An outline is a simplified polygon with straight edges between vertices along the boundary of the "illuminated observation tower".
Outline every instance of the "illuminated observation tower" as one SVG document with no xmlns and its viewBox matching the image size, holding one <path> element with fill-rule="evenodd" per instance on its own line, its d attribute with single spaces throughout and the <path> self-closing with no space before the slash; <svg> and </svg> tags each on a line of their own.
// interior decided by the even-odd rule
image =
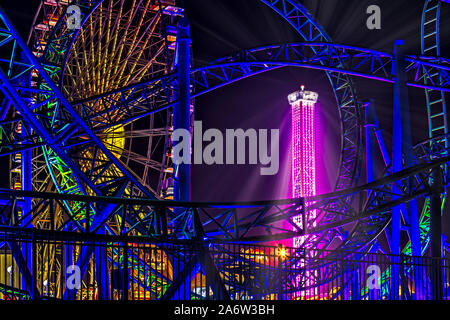
<svg viewBox="0 0 450 320">
<path fill-rule="evenodd" d="M 312 196 L 316 194 L 316 163 L 315 159 L 316 155 L 315 138 L 315 105 L 318 100 L 318 94 L 314 92 L 304 90 L 304 86 L 302 86 L 300 91 L 294 92 L 288 96 L 288 100 L 291 106 L 292 114 L 292 182 L 293 187 L 292 192 L 292 197 L 296 198 Z M 300 247 L 303 237 L 298 237 L 293 239 L 293 247 Z M 298 225 L 301 226 L 300 215 L 295 220 Z M 309 212 L 314 216 L 316 212 Z"/>
</svg>

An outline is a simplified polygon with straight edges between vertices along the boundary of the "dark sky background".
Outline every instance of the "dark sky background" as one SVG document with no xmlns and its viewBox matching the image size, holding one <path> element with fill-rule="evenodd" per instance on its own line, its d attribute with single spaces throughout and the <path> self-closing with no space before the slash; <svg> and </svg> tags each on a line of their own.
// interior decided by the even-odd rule
<svg viewBox="0 0 450 320">
<path fill-rule="evenodd" d="M 332 90 L 324 72 L 297 68 L 284 68 L 235 83 L 196 99 L 196 119 L 203 121 L 204 129 L 211 128 L 227 129 L 242 128 L 281 129 L 280 172 L 274 176 L 260 176 L 260 166 L 193 166 L 193 200 L 219 201 L 224 200 L 261 200 L 286 198 L 290 196 L 290 108 L 286 96 L 304 84 L 308 89 L 318 92 L 320 96 L 317 108 L 319 153 L 317 163 L 320 182 L 319 193 L 332 191 L 336 180 L 340 148 L 340 127 L 336 104 Z M 184 0 L 185 6 L 191 22 L 194 54 L 198 66 L 242 49 L 271 44 L 301 41 L 291 26 L 268 7 L 258 0 Z M 301 2 L 317 20 L 336 43 L 348 44 L 392 53 L 395 39 L 403 39 L 406 43 L 406 52 L 413 54 L 420 54 L 420 23 L 424 0 L 306 0 Z M 387 144 L 391 143 L 392 94 L 392 85 L 359 78 L 355 78 L 357 93 L 361 99 L 373 98 Z M 39 1 L 32 0 L 0 0 L 0 2 L 26 39 Z M 410 89 L 414 143 L 424 140 L 427 136 L 425 97 L 423 90 Z M 442 55 L 450 58 L 450 5 L 443 4 L 441 31 Z M 366 26 L 366 8 L 373 4 L 380 5 L 382 14 L 382 30 L 368 30 Z"/>
</svg>

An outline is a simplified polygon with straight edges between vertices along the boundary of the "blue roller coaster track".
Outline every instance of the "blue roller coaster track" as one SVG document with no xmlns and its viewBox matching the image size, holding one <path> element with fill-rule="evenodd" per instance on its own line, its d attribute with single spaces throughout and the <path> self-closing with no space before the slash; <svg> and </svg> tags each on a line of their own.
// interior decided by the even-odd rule
<svg viewBox="0 0 450 320">
<path fill-rule="evenodd" d="M 149 1 L 144 7 L 135 9 L 150 13 L 147 21 L 153 28 L 152 44 L 155 48 L 155 59 L 147 65 L 152 77 L 141 79 L 134 75 L 125 75 L 107 90 L 101 79 L 88 78 L 96 74 L 87 71 L 84 79 L 76 71 L 84 61 L 108 58 L 108 45 L 102 57 L 100 39 L 97 50 L 93 44 L 82 55 L 77 51 L 93 39 L 92 30 L 125 21 L 123 28 L 137 27 L 136 36 L 129 35 L 133 42 L 139 43 L 138 34 L 145 15 L 138 22 L 122 7 L 113 14 L 113 1 L 77 1 L 82 16 L 81 29 L 67 29 L 67 1 L 56 1 L 57 5 L 40 4 L 45 17 L 49 9 L 55 21 L 34 30 L 28 44 L 23 40 L 4 11 L 0 8 L 0 88 L 4 96 L 1 105 L 0 132 L 0 155 L 20 160 L 20 191 L 0 190 L 3 212 L 0 218 L 3 226 L 92 234 L 142 236 L 156 240 L 200 240 L 247 243 L 262 243 L 306 235 L 305 247 L 297 249 L 284 263 L 296 269 L 302 250 L 318 249 L 324 254 L 332 247 L 347 252 L 367 254 L 379 251 L 417 256 L 423 255 L 434 238 L 430 229 L 436 205 L 442 215 L 446 193 L 435 186 L 438 180 L 442 189 L 448 185 L 448 131 L 445 93 L 450 91 L 450 59 L 441 56 L 439 31 L 441 6 L 450 1 L 426 0 L 423 10 L 421 36 L 422 52 L 416 55 L 402 54 L 400 44 L 390 53 L 334 43 L 305 7 L 298 0 L 260 0 L 290 25 L 299 34 L 299 42 L 245 49 L 202 66 L 193 66 L 189 71 L 193 99 L 231 83 L 282 67 L 310 68 L 325 71 L 336 99 L 341 124 L 341 160 L 334 193 L 304 199 L 251 203 L 207 203 L 175 202 L 162 199 L 160 186 L 174 177 L 170 157 L 170 116 L 174 107 L 180 104 L 177 93 L 180 78 L 176 70 L 173 27 L 184 12 L 169 1 Z M 402 133 L 393 141 L 401 150 L 384 159 L 386 168 L 377 180 L 360 184 L 360 173 L 366 160 L 366 166 L 373 165 L 373 159 L 364 159 L 364 145 L 374 141 L 363 133 L 364 125 L 379 127 L 366 121 L 363 109 L 369 107 L 357 93 L 354 76 L 393 84 L 396 92 L 394 127 Z M 197 265 L 178 252 L 162 250 L 180 265 L 179 274 L 156 284 L 143 284 L 139 277 L 152 273 L 164 276 L 150 264 L 136 270 L 138 275 L 131 280 L 161 298 L 173 297 Z M 200 267 L 210 270 L 216 285 L 213 290 L 215 297 L 224 297 L 228 288 L 238 289 L 247 285 L 230 279 L 231 266 L 239 262 L 244 265 L 255 264 L 254 258 L 235 256 L 229 251 L 222 254 L 231 265 L 209 259 L 208 247 L 198 251 Z M 404 126 L 408 102 L 401 97 L 409 88 L 422 88 L 426 95 L 429 136 L 416 146 L 410 146 L 411 131 Z M 79 252 L 69 252 L 85 274 L 91 256 L 98 267 L 102 256 L 116 268 L 123 267 L 124 261 L 143 261 L 132 249 L 95 252 L 93 248 L 82 247 Z M 131 148 L 133 137 L 147 134 L 152 136 L 148 146 L 156 145 L 153 137 L 162 137 L 165 153 L 155 161 L 150 150 L 146 156 L 135 154 Z M 340 276 L 337 269 L 324 278 L 311 281 L 315 274 L 303 273 L 301 282 L 319 286 Z M 131 164 L 145 162 L 145 172 L 155 169 L 159 180 L 154 185 Z M 142 133 L 132 129 L 135 121 L 151 118 L 150 128 Z M 24 249 L 5 240 L 17 261 L 23 261 Z M 71 79 L 83 82 L 83 90 L 77 95 Z M 156 116 L 166 121 L 164 128 L 152 127 Z M 401 230 L 408 230 L 409 241 L 399 242 Z M 302 212 L 302 229 L 295 224 L 293 218 Z M 140 65 L 141 52 L 136 52 L 133 69 Z M 389 249 L 383 248 L 378 240 L 385 234 Z M 384 140 L 377 136 L 378 147 L 386 151 Z M 63 298 L 73 297 L 78 293 L 65 290 Z M 114 34 L 105 31 L 115 49 Z M 46 32 L 45 45 L 40 42 L 40 32 Z M 111 257 L 125 254 L 120 263 Z M 121 151 L 111 146 L 122 142 Z M 30 270 L 20 270 L 21 274 L 30 276 Z M 37 291 L 28 284 L 23 290 Z M 382 277 L 393 271 L 387 268 Z M 322 261 L 322 267 L 331 263 Z"/>
</svg>

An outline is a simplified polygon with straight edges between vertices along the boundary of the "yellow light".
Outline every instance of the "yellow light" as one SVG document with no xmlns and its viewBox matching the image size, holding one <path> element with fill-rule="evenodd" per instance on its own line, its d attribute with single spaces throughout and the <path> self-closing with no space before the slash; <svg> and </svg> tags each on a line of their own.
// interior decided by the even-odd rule
<svg viewBox="0 0 450 320">
<path fill-rule="evenodd" d="M 280 248 L 279 252 L 279 256 L 282 258 L 285 258 L 286 256 L 286 249 L 284 248 Z"/>
<path fill-rule="evenodd" d="M 118 125 L 116 126 L 115 126 L 105 130 L 105 143 L 107 147 L 116 157 L 120 158 L 124 149 L 125 145 L 125 130 L 123 125 Z"/>
</svg>

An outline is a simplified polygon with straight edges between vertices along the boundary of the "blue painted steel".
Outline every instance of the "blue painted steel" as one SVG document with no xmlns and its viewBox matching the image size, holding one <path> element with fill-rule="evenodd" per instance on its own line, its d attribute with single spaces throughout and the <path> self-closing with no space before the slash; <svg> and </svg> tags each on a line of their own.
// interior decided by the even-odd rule
<svg viewBox="0 0 450 320">
<path fill-rule="evenodd" d="M 441 59 L 440 32 L 441 4 L 440 0 L 426 0 L 422 14 L 421 37 L 421 45 L 422 55 L 429 57 L 430 61 L 439 63 Z M 448 125 L 446 99 L 444 92 L 430 89 L 425 90 L 427 105 L 429 128 L 429 137 L 434 138 L 448 133 Z M 423 75 L 425 83 L 442 83 L 444 79 L 442 74 L 438 72 L 428 72 L 424 71 Z M 446 139 L 438 143 L 448 144 L 448 140 Z"/>
<path fill-rule="evenodd" d="M 96 275 L 97 283 L 99 290 L 98 297 L 99 295 L 99 300 L 110 300 L 112 296 L 110 288 L 110 283 L 108 265 L 108 257 L 107 248 L 103 247 L 96 246 L 94 252 L 95 257 Z"/>
<path fill-rule="evenodd" d="M 360 174 L 360 163 L 359 158 L 362 154 L 361 131 L 359 127 L 360 119 L 360 115 L 357 97 L 358 95 L 353 84 L 353 80 L 347 75 L 341 73 L 335 70 L 327 69 L 323 66 L 329 80 L 335 96 L 341 121 L 341 151 L 339 171 L 335 186 L 335 190 L 339 190 L 349 188 L 356 184 Z M 260 0 L 286 20 L 298 33 L 305 41 L 327 43 L 332 43 L 331 38 L 300 2 L 296 0 Z M 346 62 L 339 56 L 333 65 L 346 69 Z M 312 48 L 312 51 L 320 56 L 321 49 Z M 319 64 L 325 65 L 324 61 L 319 61 Z M 279 57 L 282 55 L 275 55 L 272 57 Z M 329 54 L 334 55 L 333 50 Z"/>
<path fill-rule="evenodd" d="M 442 185 L 441 172 L 441 168 L 437 167 L 433 169 L 433 174 L 432 178 L 433 182 L 432 189 L 433 187 L 433 193 L 430 198 L 430 235 L 431 257 L 441 258 L 443 256 L 442 235 L 441 197 L 444 190 Z M 431 275 L 431 288 L 432 286 L 431 294 L 433 300 L 442 300 L 442 284 L 444 280 L 442 277 L 442 271 L 440 271 L 440 267 L 438 261 L 433 261 L 431 268 L 434 269 Z"/>
<path fill-rule="evenodd" d="M 64 275 L 66 276 L 67 271 L 70 266 L 77 266 L 80 268 L 80 272 L 81 278 L 83 278 L 87 270 L 89 263 L 88 263 L 92 257 L 93 251 L 94 253 L 94 248 L 83 244 L 76 260 L 74 258 L 74 250 L 73 246 L 69 246 L 66 250 L 66 255 Z M 77 294 L 79 289 L 75 287 L 73 288 L 68 288 L 67 285 L 64 289 L 63 300 L 74 299 Z"/>
<path fill-rule="evenodd" d="M 174 278 L 172 284 L 169 288 L 164 294 L 161 299 L 164 300 L 182 300 L 190 298 L 191 286 L 191 279 L 194 279 L 199 270 L 197 269 L 198 263 L 198 259 L 196 256 L 188 257 L 182 257 L 180 254 L 178 257 L 174 257 L 174 261 L 173 265 L 175 278 Z"/>
<path fill-rule="evenodd" d="M 177 44 L 177 57 L 176 62 L 177 66 L 178 82 L 177 90 L 178 102 L 175 106 L 173 115 L 174 131 L 180 129 L 191 131 L 190 114 L 190 106 L 191 102 L 190 93 L 190 47 L 191 43 L 190 32 L 190 24 L 186 17 L 180 20 L 178 25 Z M 190 187 L 191 179 L 190 163 L 183 163 L 178 165 L 174 163 L 174 200 L 179 201 L 190 201 L 191 195 Z M 173 143 L 174 147 L 178 144 L 174 141 Z"/>
<path fill-rule="evenodd" d="M 433 257 L 442 257 L 443 255 L 442 227 L 441 204 L 442 204 L 441 195 L 444 191 L 442 183 L 441 173 L 440 168 L 435 168 L 433 171 L 432 183 L 433 193 L 430 198 L 430 233 L 431 255 Z"/>
<path fill-rule="evenodd" d="M 396 172 L 406 167 L 407 168 L 412 165 L 412 152 L 406 152 L 406 163 L 403 165 L 401 155 L 399 156 L 405 148 L 408 149 L 412 149 L 410 135 L 411 130 L 407 127 L 409 122 L 404 115 L 407 102 L 403 94 L 407 91 L 405 83 L 407 81 L 403 81 L 398 77 L 404 72 L 398 66 L 400 61 L 396 52 L 396 61 L 395 66 L 396 70 L 395 74 L 397 77 L 391 81 L 395 82 L 396 90 L 396 102 L 394 108 L 399 110 L 394 111 L 394 116 L 396 125 L 394 125 L 394 131 L 398 131 L 401 132 L 402 139 L 399 139 L 393 142 L 398 146 L 400 145 L 400 151 L 396 152 L 395 146 L 393 159 L 394 161 L 394 167 L 397 163 L 397 170 L 393 170 Z M 413 224 L 415 220 L 413 212 L 408 216 L 405 209 L 404 217 L 408 224 L 410 225 L 408 230 L 410 233 L 414 233 Z M 369 142 L 371 149 L 368 153 L 368 160 L 373 158 L 372 149 L 373 141 Z M 373 180 L 374 175 L 373 168 L 371 168 L 367 175 L 368 179 Z M 185 80 L 189 81 L 189 71 L 187 72 L 183 72 Z M 182 72 L 179 67 L 179 77 L 178 77 L 180 88 L 182 87 L 180 73 Z M 180 97 L 178 100 L 178 106 L 181 106 L 183 100 L 180 93 Z M 323 70 L 334 71 L 338 71 L 325 66 Z M 415 205 L 411 203 L 409 211 L 417 211 L 417 209 L 410 209 Z M 406 138 L 406 140 L 403 134 L 405 131 L 409 132 Z M 239 66 L 229 64 L 224 67 L 228 67 Z M 299 63 L 298 66 L 308 66 L 308 64 L 303 64 Z M 184 86 L 183 87 L 189 91 L 189 86 Z M 351 71 L 347 74 L 358 74 Z M 279 1 L 271 1 L 272 5 Z M 398 215 L 400 219 L 401 213 L 399 209 Z M 286 62 L 282 65 L 292 65 Z M 385 162 L 389 157 L 384 156 Z M 180 192 L 180 198 L 184 193 L 185 192 Z M 400 223 L 398 230 L 402 230 Z M 187 99 L 187 105 L 189 105 L 189 99 Z M 188 106 L 184 111 L 189 110 Z M 397 137 L 394 132 L 394 138 Z M 285 1 L 291 3 L 293 1 Z M 409 112 L 405 113 L 409 116 Z M 413 234 L 412 238 L 416 238 Z M 413 246 L 413 253 L 414 251 L 414 244 Z M 239 64 L 240 67 L 243 64 Z M 182 108 L 178 109 L 182 111 Z M 61 141 L 65 141 L 62 138 Z M 419 241 L 419 247 L 420 245 L 420 239 Z"/>
<path fill-rule="evenodd" d="M 97 211 L 90 224 L 90 232 L 96 233 L 102 230 L 102 226 L 105 226 L 105 222 L 109 219 L 112 213 L 116 210 L 118 206 L 113 204 L 109 204 Z M 126 181 L 122 183 L 121 187 L 118 188 L 114 196 L 120 198 L 123 196 L 127 185 Z"/>
<path fill-rule="evenodd" d="M 393 62 L 393 56 L 388 54 L 355 47 L 325 43 L 307 43 L 295 43 L 257 48 L 243 51 L 205 66 L 191 70 L 192 83 L 195 85 L 196 91 L 191 97 L 194 98 L 233 82 L 280 67 L 288 66 L 312 68 L 321 70 L 338 72 L 386 82 L 393 84 L 394 80 L 389 70 Z M 174 86 L 178 74 L 172 74 L 86 99 L 82 101 L 74 102 L 74 106 L 81 107 L 90 103 L 105 103 L 101 100 L 113 101 L 110 105 L 105 105 L 104 112 L 94 116 L 100 116 L 114 110 L 123 110 L 125 102 L 132 109 L 137 99 L 141 99 L 143 94 L 151 96 L 156 94 L 161 95 L 162 88 Z M 410 80 L 407 85 L 420 88 L 438 89 L 444 91 L 450 91 L 450 78 L 447 74 L 450 70 L 445 61 L 441 64 L 433 63 L 421 58 L 411 56 L 406 58 L 409 67 Z M 414 78 L 420 70 L 437 71 L 445 75 L 449 82 L 445 82 L 440 86 L 424 84 L 421 79 Z M 175 104 L 172 97 L 167 97 L 168 105 L 163 105 L 137 117 L 141 117 L 153 113 L 158 112 Z M 353 66 L 336 65 L 340 59 L 345 59 Z M 136 116 L 119 122 L 125 124 L 137 119 Z M 311 57 L 303 56 L 304 51 L 311 51 Z M 120 99 L 115 102 L 117 94 L 120 94 Z M 320 51 L 320 53 L 312 54 L 315 51 Z M 142 102 L 138 105 L 142 108 Z M 329 62 L 323 65 L 325 61 Z"/>
<path fill-rule="evenodd" d="M 343 47 L 341 48 L 345 48 L 345 49 L 347 53 L 349 48 L 347 47 Z M 370 51 L 368 51 L 371 55 L 373 52 L 369 50 Z M 230 70 L 232 70 L 231 68 L 235 66 L 231 66 L 230 64 Z M 377 58 L 376 56 L 374 60 L 378 59 L 378 56 Z M 256 52 L 256 50 L 253 50 L 253 52 Z M 268 60 L 266 61 L 271 61 L 269 60 Z M 318 43 L 317 46 L 319 45 Z M 337 51 L 337 46 L 336 49 Z M 225 68 L 227 67 L 226 65 Z M 236 65 L 237 67 L 237 64 Z"/>
<path fill-rule="evenodd" d="M 86 223 L 86 231 L 94 233 L 98 232 L 105 233 L 108 229 L 104 223 L 117 208 L 118 204 L 110 204 L 105 205 L 101 210 L 100 209 L 94 217 L 91 225 L 92 229 L 89 231 L 89 222 Z M 92 248 L 83 247 L 81 252 L 77 260 L 73 264 L 80 267 L 81 275 L 83 278 L 87 269 L 90 259 L 92 255 Z M 100 288 L 102 297 L 107 297 L 111 295 L 109 288 L 106 284 L 102 284 Z M 76 296 L 77 290 L 76 289 L 72 290 L 65 290 L 65 297 L 72 297 Z M 104 259 L 104 251 L 100 251 L 95 254 L 96 262 L 101 262 L 105 260 L 101 260 L 97 261 L 99 259 Z M 126 184 L 123 184 L 121 188 L 119 188 L 115 196 L 121 198 L 125 190 Z M 66 259 L 66 271 L 71 263 L 72 258 L 68 258 L 70 259 Z M 73 257 L 73 252 L 71 247 L 69 247 L 68 257 L 72 257 Z M 100 268 L 102 264 L 98 264 Z M 88 204 L 89 209 L 91 204 Z M 123 215 L 121 218 L 124 219 Z M 109 233 L 113 234 L 112 232 Z"/>
<path fill-rule="evenodd" d="M 394 99 L 393 122 L 393 171 L 397 172 L 414 165 L 414 160 L 410 122 L 410 110 L 408 98 L 408 91 L 406 82 L 405 68 L 404 41 L 396 41 L 395 45 L 394 54 L 395 58 L 393 67 L 394 83 Z M 403 209 L 403 215 L 409 226 L 408 230 L 410 235 L 412 247 L 412 254 L 416 256 L 421 256 L 420 233 L 417 207 L 414 203 L 410 203 L 408 212 Z M 402 229 L 401 220 L 402 211 L 400 206 L 396 206 L 392 211 L 392 238 L 391 242 L 393 254 L 401 254 L 401 240 L 400 233 Z M 394 189 L 398 187 L 394 186 Z"/>
<path fill-rule="evenodd" d="M 366 121 L 365 126 L 366 153 L 366 183 L 370 183 L 376 179 L 375 167 L 374 148 L 374 141 L 373 133 L 376 129 L 375 125 L 374 112 L 374 101 L 370 100 L 365 106 Z"/>
<path fill-rule="evenodd" d="M 26 86 L 22 86 L 21 91 L 26 93 L 21 96 L 9 78 L 0 69 L 0 79 L 3 84 L 2 90 L 10 101 L 14 104 L 25 120 L 41 138 L 47 145 L 51 147 L 62 160 L 72 171 L 81 191 L 85 194 L 87 193 L 83 187 L 82 180 L 94 192 L 99 195 L 102 195 L 101 189 L 102 184 L 95 184 L 89 176 L 85 175 L 73 161 L 67 151 L 67 147 L 64 143 L 67 132 L 63 134 L 54 132 L 44 124 L 34 111 L 35 106 L 27 102 L 29 92 Z M 73 119 L 68 128 L 72 130 L 79 129 L 83 130 L 88 129 L 87 135 L 91 137 L 92 141 L 102 143 L 99 147 L 109 159 L 112 162 L 130 179 L 123 183 L 131 182 L 137 186 L 146 196 L 152 198 L 150 191 L 140 184 L 137 177 L 127 170 L 122 162 L 114 157 L 110 157 L 111 153 L 95 135 L 91 132 L 86 124 L 63 96 L 59 90 L 54 84 L 46 72 L 26 46 L 13 26 L 6 16 L 4 12 L 0 10 L 0 17 L 15 44 L 14 49 L 20 48 L 24 58 L 30 63 L 29 65 L 22 63 L 30 72 L 34 67 L 48 85 L 51 92 L 54 96 L 50 98 L 56 99 L 60 109 L 64 109 L 70 114 Z M 96 221 L 104 222 L 104 217 L 109 217 L 113 209 L 109 211 L 101 210 L 104 215 L 96 218 Z M 31 181 L 31 176 L 29 171 L 22 176 L 29 182 L 23 184 L 26 188 L 30 187 Z M 20 77 L 29 76 L 29 73 L 22 72 Z M 13 75 L 11 65 L 7 73 Z M 12 60 L 15 64 L 20 63 L 13 60 L 14 54 L 11 53 Z M 77 224 L 80 230 L 84 230 L 81 225 Z M 25 160 L 30 159 L 26 155 Z M 49 91 L 45 94 L 49 95 Z"/>
<path fill-rule="evenodd" d="M 82 20 L 81 20 L 79 29 L 67 30 L 67 34 L 64 34 L 62 37 L 69 40 L 67 46 L 68 50 L 65 50 L 61 53 L 62 57 L 60 57 L 63 62 L 59 71 L 61 73 L 59 77 L 60 83 L 58 84 L 62 89 L 65 69 L 71 51 L 79 33 L 82 29 L 86 22 L 91 16 L 92 13 L 101 5 L 104 0 L 90 0 L 89 2 L 80 6 L 81 3 L 76 4 L 80 7 Z M 47 55 L 51 56 L 56 54 L 55 46 L 47 45 L 43 56 L 46 57 Z M 57 23 L 54 30 L 57 30 L 60 24 L 65 22 L 64 19 L 60 19 Z M 67 8 L 66 8 L 63 16 L 67 15 Z M 58 39 L 53 39 L 58 43 L 59 43 Z"/>
<path fill-rule="evenodd" d="M 400 101 L 400 94 L 397 82 L 394 85 L 394 94 L 393 125 L 393 171 L 396 172 L 401 170 L 403 166 L 402 161 L 403 150 L 402 131 L 402 117 Z M 400 206 L 397 206 L 392 209 L 392 224 L 391 249 L 393 254 L 400 254 L 401 250 L 400 236 L 401 228 L 401 210 Z M 400 72 L 398 70 L 400 66 L 397 59 L 394 63 L 393 75 L 397 75 L 397 80 Z M 400 43 L 396 43 L 396 52 L 398 53 L 397 49 Z"/>
<path fill-rule="evenodd" d="M 29 255 L 24 255 L 20 247 L 16 242 L 12 241 L 6 241 L 11 250 L 11 253 L 18 266 L 21 275 L 24 282 L 23 286 L 25 287 L 27 291 L 33 295 L 33 298 L 39 299 L 40 295 L 39 291 L 37 289 L 36 284 L 34 280 L 36 276 L 34 266 L 30 269 L 28 266 L 27 260 L 33 260 L 28 258 L 31 257 L 33 253 Z M 33 262 L 30 264 L 33 265 Z M 34 272 L 34 277 L 33 275 Z"/>
<path fill-rule="evenodd" d="M 19 46 L 26 58 L 47 84 L 52 92 L 55 96 L 60 104 L 60 108 L 64 108 L 71 116 L 79 128 L 83 130 L 102 151 L 109 160 L 116 165 L 127 178 L 132 182 L 148 197 L 153 198 L 155 197 L 140 183 L 138 178 L 131 172 L 124 165 L 103 143 L 91 130 L 78 113 L 73 108 L 52 80 L 25 43 L 13 25 L 9 20 L 3 10 L 0 7 L 0 17 L 11 33 L 13 38 Z M 22 115 L 27 117 L 30 123 L 41 130 L 37 130 L 46 141 L 49 146 L 60 156 L 72 170 L 77 177 L 77 180 L 84 180 L 97 194 L 102 195 L 94 184 L 80 171 L 69 157 L 65 155 L 61 146 L 62 141 L 58 140 L 50 135 L 47 131 L 41 124 L 33 113 L 30 106 L 28 106 L 24 103 L 19 103 Z M 4 83 L 9 81 L 6 76 L 1 79 Z M 16 100 L 22 100 L 18 94 Z M 10 92 L 15 91 L 11 86 Z"/>
<path fill-rule="evenodd" d="M 440 22 L 441 0 L 425 0 L 424 8 L 422 12 L 421 35 L 421 40 L 422 54 L 434 57 L 440 57 Z M 433 41 L 429 46 L 427 43 L 428 41 Z"/>
</svg>

